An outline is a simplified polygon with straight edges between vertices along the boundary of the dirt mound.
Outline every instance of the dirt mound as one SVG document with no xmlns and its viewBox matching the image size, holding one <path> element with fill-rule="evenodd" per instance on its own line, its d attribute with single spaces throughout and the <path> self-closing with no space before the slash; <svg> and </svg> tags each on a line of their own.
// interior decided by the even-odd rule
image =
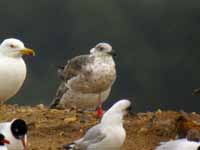
<svg viewBox="0 0 200 150">
<path fill-rule="evenodd" d="M 35 107 L 23 106 L 22 107 L 10 105 L 0 105 L 0 122 L 9 121 L 15 118 L 22 118 L 28 123 L 29 127 L 28 139 L 29 141 L 29 150 L 52 150 L 61 149 L 62 146 L 80 137 L 84 134 L 86 130 L 98 122 L 98 120 L 95 113 L 89 112 L 84 112 L 66 109 L 67 110 L 58 110 L 45 108 L 42 104 Z M 183 114 L 181 112 L 167 111 L 158 111 L 156 112 L 139 113 L 131 116 L 126 117 L 124 123 L 124 127 L 126 128 L 127 136 L 126 141 L 124 145 L 123 150 L 153 150 L 155 146 L 159 144 L 160 141 L 164 141 L 175 138 L 177 134 L 176 123 L 178 117 Z M 194 113 L 190 113 L 192 114 L 187 114 L 190 119 L 197 122 L 200 120 L 200 115 Z"/>
</svg>

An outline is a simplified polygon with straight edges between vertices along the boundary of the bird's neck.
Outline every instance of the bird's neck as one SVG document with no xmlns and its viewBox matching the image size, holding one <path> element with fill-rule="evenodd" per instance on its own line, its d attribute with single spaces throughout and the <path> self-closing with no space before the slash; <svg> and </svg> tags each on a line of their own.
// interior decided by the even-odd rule
<svg viewBox="0 0 200 150">
<path fill-rule="evenodd" d="M 122 127 L 123 127 L 123 120 L 118 120 L 120 119 L 116 120 L 118 119 L 114 120 L 112 120 L 112 121 L 108 119 L 108 120 L 101 122 L 101 124 L 111 126 L 115 127 L 113 126 Z"/>
<path fill-rule="evenodd" d="M 108 58 L 112 58 L 112 56 L 106 53 L 102 53 L 98 52 L 96 53 L 90 54 L 96 57 L 103 57 Z"/>
<path fill-rule="evenodd" d="M 123 114 L 119 113 L 117 114 L 112 115 L 114 114 L 105 114 L 102 119 L 101 122 L 103 124 L 114 125 L 112 126 L 116 125 L 119 126 L 123 126 Z"/>
<path fill-rule="evenodd" d="M 10 59 L 22 59 L 22 55 L 17 53 L 9 53 L 11 54 L 7 53 L 9 54 L 0 53 L 1 56 L 6 57 Z"/>
<path fill-rule="evenodd" d="M 94 56 L 95 60 L 99 61 L 98 60 L 102 61 L 106 63 L 110 62 L 114 62 L 113 58 L 111 57 L 113 56 L 107 55 L 98 55 Z"/>
</svg>

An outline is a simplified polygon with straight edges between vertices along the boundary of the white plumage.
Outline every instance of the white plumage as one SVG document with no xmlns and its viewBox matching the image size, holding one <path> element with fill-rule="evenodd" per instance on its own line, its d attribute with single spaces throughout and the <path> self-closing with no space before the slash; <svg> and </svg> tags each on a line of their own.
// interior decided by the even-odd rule
<svg viewBox="0 0 200 150">
<path fill-rule="evenodd" d="M 124 142 L 126 137 L 126 133 L 124 128 L 123 127 L 123 117 L 127 112 L 131 104 L 129 100 L 120 100 L 120 101 L 116 103 L 104 114 L 102 119 L 100 123 L 90 128 L 82 138 L 72 143 L 65 146 L 65 150 L 119 150 L 122 146 Z"/>
<path fill-rule="evenodd" d="M 8 150 L 6 146 L 5 145 L 1 145 L 3 146 L 0 146 L 0 150 Z"/>
<path fill-rule="evenodd" d="M 13 120 L 10 122 L 6 122 L 0 123 L 0 133 L 2 133 L 4 135 L 6 139 L 10 141 L 10 142 L 11 143 L 6 145 L 8 149 L 9 150 L 26 150 L 25 148 L 27 145 L 27 134 L 26 136 L 27 130 L 27 126 L 24 121 L 20 119 L 15 119 L 17 120 Z M 16 131 L 18 132 L 15 132 Z"/>
<path fill-rule="evenodd" d="M 34 51 L 25 47 L 23 43 L 19 40 L 15 39 L 5 39 L 0 46 L 0 103 L 2 103 L 10 98 L 16 94 L 22 86 L 26 76 L 26 65 L 22 57 L 24 54 L 27 55 L 34 55 Z"/>
<path fill-rule="evenodd" d="M 161 142 L 161 145 L 157 147 L 156 146 L 156 150 L 200 150 L 200 142 L 192 141 L 190 141 L 185 138 L 184 139 L 170 140 L 172 141 L 165 142 Z"/>
</svg>

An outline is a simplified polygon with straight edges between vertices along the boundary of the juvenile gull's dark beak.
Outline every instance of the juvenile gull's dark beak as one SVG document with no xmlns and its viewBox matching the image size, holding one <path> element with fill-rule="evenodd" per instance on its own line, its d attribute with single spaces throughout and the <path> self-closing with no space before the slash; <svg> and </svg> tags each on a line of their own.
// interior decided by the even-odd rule
<svg viewBox="0 0 200 150">
<path fill-rule="evenodd" d="M 116 56 L 116 52 L 113 48 L 112 51 L 109 52 L 110 55 L 115 56 Z"/>
</svg>

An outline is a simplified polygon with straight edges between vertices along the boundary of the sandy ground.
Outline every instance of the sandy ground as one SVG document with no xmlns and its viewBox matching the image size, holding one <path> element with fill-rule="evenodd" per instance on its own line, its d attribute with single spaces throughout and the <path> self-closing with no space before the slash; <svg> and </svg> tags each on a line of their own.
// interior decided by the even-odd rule
<svg viewBox="0 0 200 150">
<path fill-rule="evenodd" d="M 45 108 L 42 104 L 34 107 L 24 106 L 22 107 L 10 105 L 0 105 L 0 122 L 9 121 L 15 118 L 21 118 L 25 120 L 29 126 L 28 140 L 29 142 L 29 150 L 51 150 L 62 149 L 62 146 L 73 141 L 73 140 L 77 139 L 83 135 L 87 129 L 98 122 L 98 120 L 95 113 L 89 112 L 85 113 L 67 109 L 65 110 L 58 110 Z M 160 141 L 164 141 L 175 138 L 177 133 L 176 124 L 176 119 L 182 114 L 181 112 L 167 111 L 159 111 L 155 112 L 139 113 L 126 117 L 124 123 L 124 127 L 126 128 L 127 136 L 126 141 L 122 149 L 123 150 L 153 150 L 155 146 L 159 144 Z M 196 122 L 200 122 L 200 114 L 192 113 L 187 115 Z"/>
</svg>

